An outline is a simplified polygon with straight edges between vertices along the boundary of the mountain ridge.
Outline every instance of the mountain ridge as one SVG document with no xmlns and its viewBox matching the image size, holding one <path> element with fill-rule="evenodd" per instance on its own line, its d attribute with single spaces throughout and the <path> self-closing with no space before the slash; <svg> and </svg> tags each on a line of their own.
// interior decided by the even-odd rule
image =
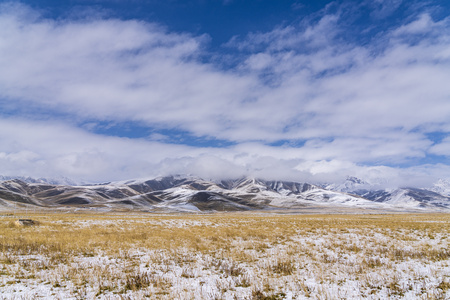
<svg viewBox="0 0 450 300">
<path fill-rule="evenodd" d="M 19 179 L 0 181 L 0 209 L 6 210 L 18 206 L 46 209 L 71 209 L 128 210 L 159 212 L 208 212 L 227 211 L 290 210 L 314 208 L 322 208 L 328 210 L 347 208 L 387 211 L 450 211 L 450 197 L 430 189 L 402 188 L 389 190 L 373 189 L 364 181 L 353 177 L 348 177 L 348 182 L 338 185 L 321 186 L 303 182 L 268 180 L 246 177 L 218 181 L 206 180 L 193 176 L 184 176 L 178 175 L 153 178 L 138 179 L 97 184 L 83 185 L 72 185 L 52 184 L 45 181 L 32 181 L 26 182 Z"/>
</svg>

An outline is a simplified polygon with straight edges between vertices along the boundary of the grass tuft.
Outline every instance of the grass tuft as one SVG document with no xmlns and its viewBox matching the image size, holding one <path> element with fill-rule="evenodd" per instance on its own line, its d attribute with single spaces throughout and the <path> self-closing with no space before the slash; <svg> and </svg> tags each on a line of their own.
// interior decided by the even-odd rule
<svg viewBox="0 0 450 300">
<path fill-rule="evenodd" d="M 83 299 L 103 298 L 108 299 L 283 299 L 288 295 L 294 299 L 326 299 L 335 297 L 341 299 L 434 299 L 450 299 L 450 287 L 448 272 L 450 257 L 450 214 L 352 215 L 291 215 L 257 214 L 168 215 L 120 214 L 34 214 L 30 218 L 39 222 L 40 226 L 16 226 L 10 215 L 0 216 L 0 288 L 6 296 L 28 287 L 20 293 L 22 298 L 45 298 L 52 294 L 62 298 Z"/>
</svg>

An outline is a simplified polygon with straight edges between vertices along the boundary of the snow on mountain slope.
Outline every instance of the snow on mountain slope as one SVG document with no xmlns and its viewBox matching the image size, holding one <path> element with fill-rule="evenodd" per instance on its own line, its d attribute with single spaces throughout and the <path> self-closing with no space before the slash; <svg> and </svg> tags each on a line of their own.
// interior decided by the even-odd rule
<svg viewBox="0 0 450 300">
<path fill-rule="evenodd" d="M 347 207 L 394 210 L 402 209 L 437 210 L 445 210 L 450 209 L 450 197 L 428 190 L 422 189 L 406 188 L 391 190 L 380 190 L 362 189 L 368 187 L 367 183 L 351 176 L 341 185 L 327 185 L 326 189 L 312 184 L 286 181 L 269 181 L 253 178 L 242 178 L 234 180 L 223 180 L 219 182 L 208 181 L 196 177 L 168 176 L 151 179 L 142 179 L 83 186 L 55 185 L 44 183 L 28 183 L 17 179 L 0 182 L 0 206 L 9 207 L 13 201 L 24 205 L 36 205 L 42 207 L 92 207 L 110 209 L 134 209 L 150 211 L 184 212 L 213 211 L 227 211 L 300 208 L 315 206 L 328 207 Z"/>
<path fill-rule="evenodd" d="M 423 189 L 406 187 L 394 189 L 380 189 L 379 185 L 375 185 L 354 177 L 348 177 L 344 182 L 337 184 L 332 184 L 326 185 L 326 189 L 344 192 L 349 194 L 356 195 L 374 202 L 381 203 L 385 203 L 396 207 L 422 209 L 450 209 L 450 204 L 448 194 L 450 194 L 450 181 L 441 180 L 436 183 L 432 189 Z"/>
<path fill-rule="evenodd" d="M 412 197 L 408 195 L 408 191 L 404 189 L 397 189 L 393 191 L 392 191 L 388 197 L 384 202 L 384 203 L 388 203 L 394 205 L 399 206 L 416 207 L 420 205 L 420 204 L 417 200 Z"/>
<path fill-rule="evenodd" d="M 273 207 L 280 207 L 284 208 L 295 207 L 302 207 L 313 204 L 335 205 L 354 206 L 361 207 L 365 206 L 373 208 L 386 208 L 386 205 L 379 204 L 360 197 L 344 193 L 326 190 L 312 184 L 280 181 L 267 181 L 249 178 L 240 180 L 233 185 L 228 184 L 229 189 L 223 192 L 236 197 L 244 197 L 260 205 L 265 205 Z"/>
<path fill-rule="evenodd" d="M 335 183 L 324 185 L 324 188 L 328 190 L 343 192 L 351 192 L 356 190 L 365 189 L 371 186 L 370 185 L 370 184 L 356 177 L 348 176 L 345 181 L 344 181 L 340 183 Z"/>
<path fill-rule="evenodd" d="M 80 183 L 78 183 L 70 179 L 65 177 L 51 178 L 36 178 L 21 176 L 8 176 L 0 175 L 0 182 L 4 181 L 8 181 L 17 179 L 23 182 L 30 183 L 50 184 L 55 185 L 67 185 L 74 186 Z"/>
<path fill-rule="evenodd" d="M 432 191 L 445 196 L 450 196 L 450 179 L 439 179 L 433 186 L 431 189 L 431 191 Z"/>
<path fill-rule="evenodd" d="M 397 207 L 425 209 L 430 208 L 450 208 L 450 197 L 445 196 L 429 190 L 424 189 L 412 188 L 402 188 L 398 189 L 378 191 L 365 191 L 361 196 L 365 197 L 373 201 L 377 202 L 386 203 Z"/>
</svg>

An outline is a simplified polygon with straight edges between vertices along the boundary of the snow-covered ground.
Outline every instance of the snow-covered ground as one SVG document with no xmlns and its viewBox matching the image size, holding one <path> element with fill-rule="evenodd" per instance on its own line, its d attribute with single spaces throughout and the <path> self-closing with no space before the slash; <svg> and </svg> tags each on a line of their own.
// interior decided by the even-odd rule
<svg viewBox="0 0 450 300">
<path fill-rule="evenodd" d="M 252 299 L 450 299 L 450 256 L 449 243 L 450 215 L 401 215 L 319 216 L 259 214 L 219 214 L 198 216 L 103 215 L 94 217 L 89 215 L 61 216 L 36 215 L 31 217 L 40 221 L 39 227 L 13 227 L 11 215 L 0 217 L 0 299 Z M 78 243 L 72 239 L 88 236 Z M 51 232 L 53 236 L 38 238 Z"/>
</svg>

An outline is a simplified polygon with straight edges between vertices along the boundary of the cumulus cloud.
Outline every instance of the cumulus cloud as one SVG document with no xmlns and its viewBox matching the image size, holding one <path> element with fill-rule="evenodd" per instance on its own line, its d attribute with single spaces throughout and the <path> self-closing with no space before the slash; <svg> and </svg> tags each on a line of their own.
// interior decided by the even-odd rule
<svg viewBox="0 0 450 300">
<path fill-rule="evenodd" d="M 350 174 L 364 179 L 377 185 L 385 187 L 417 185 L 428 185 L 445 175 L 450 170 L 449 166 L 443 165 L 434 166 L 428 165 L 401 169 L 382 166 L 367 166 L 347 160 L 331 159 L 321 159 L 324 155 L 317 155 L 302 148 L 268 146 L 261 143 L 244 143 L 224 148 L 196 147 L 172 144 L 142 139 L 134 139 L 97 135 L 60 122 L 32 121 L 14 118 L 0 119 L 0 164 L 3 175 L 18 175 L 40 177 L 68 177 L 79 181 L 94 182 L 178 174 L 191 174 L 207 179 L 221 179 L 248 176 L 274 180 L 286 180 L 322 183 L 343 180 Z"/>
<path fill-rule="evenodd" d="M 317 17 L 287 26 L 279 26 L 270 32 L 254 33 L 232 39 L 227 45 L 240 62 L 228 69 L 215 65 L 208 50 L 208 37 L 168 32 L 163 26 L 142 21 L 99 18 L 51 20 L 23 5 L 0 5 L 0 71 L 0 95 L 0 105 L 5 108 L 0 120 L 0 172 L 7 174 L 50 176 L 55 174 L 95 181 L 175 173 L 190 173 L 208 177 L 258 176 L 275 179 L 330 181 L 356 175 L 374 180 L 378 176 L 400 185 L 409 182 L 428 184 L 430 179 L 445 174 L 446 165 L 421 165 L 417 162 L 429 155 L 449 155 L 448 137 L 437 143 L 430 138 L 430 133 L 437 132 L 446 135 L 450 130 L 450 34 L 450 19 L 435 20 L 428 12 L 418 13 L 414 18 L 371 38 L 364 45 L 345 38 L 342 27 L 348 26 L 344 9 L 325 10 Z M 146 139 L 121 138 L 93 133 L 97 122 L 136 122 L 155 131 Z M 219 148 L 178 145 L 157 129 L 178 130 L 199 138 L 224 140 L 233 146 Z M 378 16 L 390 14 L 389 5 L 399 8 L 401 1 L 376 1 Z M 402 168 L 388 167 L 399 164 L 407 166 Z"/>
<path fill-rule="evenodd" d="M 220 128 L 216 121 L 229 118 L 221 116 L 230 108 L 234 111 L 237 102 L 251 94 L 252 79 L 220 72 L 209 65 L 197 62 L 196 58 L 202 53 L 201 46 L 204 38 L 181 34 L 169 33 L 157 25 L 132 20 L 126 21 L 116 19 L 79 21 L 60 21 L 22 18 L 17 9 L 3 11 L 0 17 L 0 26 L 1 30 L 0 65 L 4 71 L 0 76 L 0 87 L 4 101 L 12 101 L 35 104 L 86 117 L 105 119 L 142 121 L 150 125 L 160 124 L 170 127 L 180 126 L 199 135 L 212 135 Z"/>
<path fill-rule="evenodd" d="M 108 180 L 119 180 L 140 177 L 180 174 L 191 174 L 211 179 L 226 178 L 234 178 L 242 176 L 255 176 L 274 179 L 288 179 L 293 180 L 303 174 L 293 168 L 300 160 L 291 149 L 282 149 L 266 146 L 258 143 L 246 144 L 219 149 L 213 148 L 199 148 L 140 139 L 121 138 L 94 134 L 60 122 L 32 121 L 14 118 L 0 119 L 0 163 L 3 174 L 42 177 L 64 176 L 78 180 L 92 182 Z"/>
<path fill-rule="evenodd" d="M 369 160 L 376 159 L 424 156 L 431 143 L 425 135 L 427 125 L 443 126 L 448 123 L 450 109 L 448 99 L 450 88 L 445 82 L 450 79 L 448 70 L 450 62 L 448 54 L 449 38 L 448 33 L 448 20 L 434 22 L 429 15 L 420 15 L 417 19 L 389 32 L 381 38 L 376 39 L 368 46 L 350 46 L 330 39 L 328 45 L 313 53 L 296 53 L 296 49 L 288 47 L 274 49 L 269 47 L 263 51 L 252 55 L 245 61 L 249 71 L 258 74 L 269 73 L 282 79 L 277 87 L 272 89 L 264 96 L 270 99 L 277 99 L 280 106 L 289 108 L 285 116 L 289 126 L 285 127 L 284 136 L 308 139 L 306 146 L 319 143 L 318 151 L 323 151 L 328 146 L 338 150 L 345 140 L 348 146 L 361 147 L 360 154 Z M 430 24 L 421 30 L 427 30 L 427 35 L 423 36 L 421 42 L 411 41 L 406 35 L 418 29 L 417 22 Z M 302 34 L 287 33 L 282 28 L 262 36 L 269 36 L 280 31 L 282 40 L 293 40 L 304 41 Z M 266 38 L 250 36 L 250 40 L 259 42 Z M 383 44 L 383 50 L 375 49 Z M 355 154 L 350 150 L 349 155 Z M 313 139 L 319 137 L 323 140 Z"/>
</svg>

